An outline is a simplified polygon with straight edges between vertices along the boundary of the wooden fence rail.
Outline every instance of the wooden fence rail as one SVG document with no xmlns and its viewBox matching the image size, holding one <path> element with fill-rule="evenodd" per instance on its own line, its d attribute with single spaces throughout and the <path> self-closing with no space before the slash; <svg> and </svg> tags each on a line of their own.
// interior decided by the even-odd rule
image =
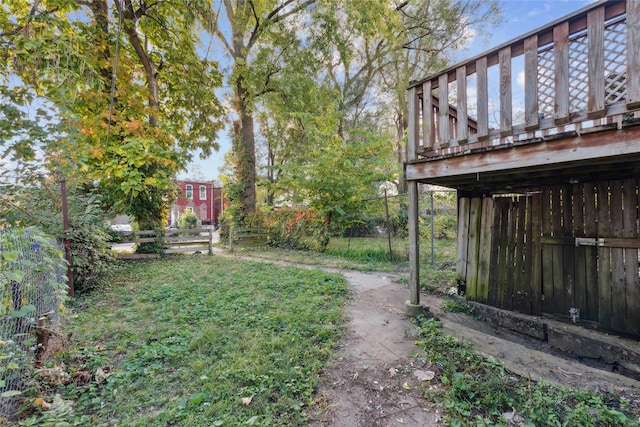
<svg viewBox="0 0 640 427">
<path fill-rule="evenodd" d="M 135 244 L 156 242 L 160 239 L 163 249 L 163 254 L 186 253 L 198 252 L 211 254 L 213 249 L 213 230 L 210 228 L 203 228 L 199 229 L 169 229 L 163 231 L 164 236 L 155 236 L 158 232 L 152 230 L 130 231 L 119 231 L 123 238 L 120 244 Z M 151 258 L 160 256 L 156 254 L 118 253 L 118 258 L 125 259 Z"/>
</svg>

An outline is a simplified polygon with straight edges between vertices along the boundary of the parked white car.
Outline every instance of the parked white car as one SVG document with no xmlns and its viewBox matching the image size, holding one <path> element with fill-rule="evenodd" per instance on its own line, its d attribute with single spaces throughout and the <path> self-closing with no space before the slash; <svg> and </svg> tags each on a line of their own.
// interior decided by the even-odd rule
<svg viewBox="0 0 640 427">
<path fill-rule="evenodd" d="M 132 226 L 129 224 L 113 224 L 112 226 L 111 224 L 111 229 L 117 231 L 132 231 Z"/>
</svg>

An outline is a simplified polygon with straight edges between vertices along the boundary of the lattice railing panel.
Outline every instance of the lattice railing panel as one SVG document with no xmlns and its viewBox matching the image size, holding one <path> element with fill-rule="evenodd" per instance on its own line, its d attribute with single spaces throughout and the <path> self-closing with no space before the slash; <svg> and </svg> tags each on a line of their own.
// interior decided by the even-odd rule
<svg viewBox="0 0 640 427">
<path fill-rule="evenodd" d="M 607 26 L 605 30 L 605 97 L 606 103 L 612 103 L 625 100 L 626 96 L 626 28 L 624 20 Z"/>
<path fill-rule="evenodd" d="M 570 111 L 573 112 L 582 110 L 587 108 L 588 96 L 588 40 L 586 32 L 585 32 L 569 41 L 569 89 Z"/>
<path fill-rule="evenodd" d="M 554 80 L 555 76 L 554 61 L 554 56 L 555 52 L 553 47 L 538 51 L 538 94 L 539 112 L 542 117 L 552 117 L 554 112 L 555 94 L 555 85 Z"/>
</svg>

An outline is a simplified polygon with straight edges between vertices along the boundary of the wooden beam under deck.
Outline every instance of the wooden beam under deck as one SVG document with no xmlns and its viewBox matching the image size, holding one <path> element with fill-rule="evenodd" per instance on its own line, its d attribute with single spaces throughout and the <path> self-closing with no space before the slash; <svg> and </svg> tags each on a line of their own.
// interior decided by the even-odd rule
<svg viewBox="0 0 640 427">
<path fill-rule="evenodd" d="M 485 151 L 455 156 L 416 161 L 406 165 L 406 180 L 442 185 L 467 191 L 497 191 L 514 188 L 529 188 L 572 180 L 583 180 L 607 177 L 612 179 L 640 173 L 640 126 L 631 126 L 620 130 L 607 130 L 580 135 L 571 132 L 565 137 L 547 141 L 539 139 L 526 144 L 492 147 Z"/>
</svg>

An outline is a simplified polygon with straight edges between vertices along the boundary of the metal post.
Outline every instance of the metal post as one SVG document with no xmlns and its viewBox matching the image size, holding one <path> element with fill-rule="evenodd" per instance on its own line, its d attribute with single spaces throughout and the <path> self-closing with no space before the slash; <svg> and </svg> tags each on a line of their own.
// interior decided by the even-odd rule
<svg viewBox="0 0 640 427">
<path fill-rule="evenodd" d="M 68 292 L 68 296 L 72 298 L 74 297 L 73 264 L 72 259 L 71 244 L 67 236 L 69 229 L 69 223 L 67 199 L 66 185 L 66 181 L 64 178 L 59 181 L 61 186 L 61 194 L 64 238 L 63 239 L 67 264 Z"/>
<path fill-rule="evenodd" d="M 435 265 L 435 255 L 434 244 L 435 240 L 434 235 L 434 225 L 435 219 L 434 212 L 435 214 L 434 207 L 434 191 L 430 191 L 430 205 L 431 227 L 431 266 L 434 267 Z"/>
<path fill-rule="evenodd" d="M 385 208 L 386 214 L 386 225 L 388 238 L 389 260 L 391 262 L 393 262 L 392 250 L 391 233 L 391 227 L 390 220 L 388 202 L 387 191 L 385 188 L 384 191 Z"/>
</svg>

